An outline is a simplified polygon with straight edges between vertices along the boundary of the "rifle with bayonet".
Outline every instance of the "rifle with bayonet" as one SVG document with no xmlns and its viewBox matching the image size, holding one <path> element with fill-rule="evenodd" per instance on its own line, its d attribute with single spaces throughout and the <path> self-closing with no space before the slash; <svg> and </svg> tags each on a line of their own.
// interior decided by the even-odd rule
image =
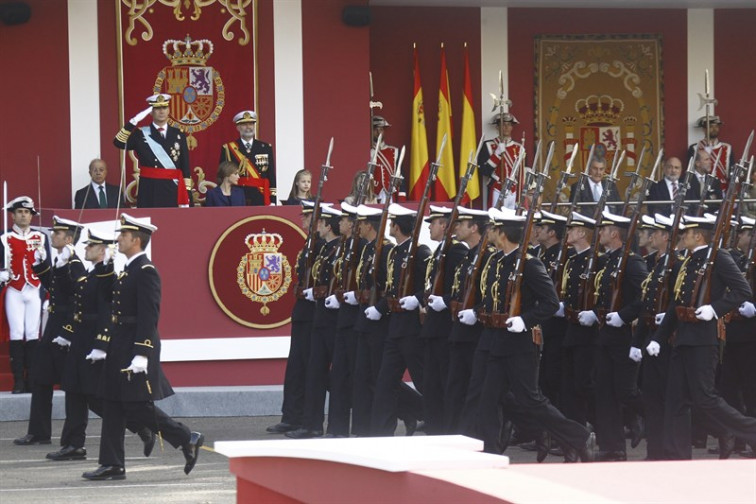
<svg viewBox="0 0 756 504">
<path fill-rule="evenodd" d="M 640 175 L 640 171 L 642 168 L 642 164 L 646 150 L 646 146 L 645 143 L 637 160 L 636 168 L 635 172 L 625 172 L 626 176 L 630 177 L 630 181 L 627 188 L 623 205 L 620 215 L 624 216 L 626 215 L 630 205 L 630 201 L 632 194 L 632 190 L 637 184 L 638 180 L 644 178 Z M 634 235 L 629 233 L 628 236 L 632 236 Z M 648 185 L 646 185 L 647 189 Z"/>
<path fill-rule="evenodd" d="M 642 179 L 637 198 L 629 226 L 621 257 L 617 268 L 613 274 L 612 283 L 612 297 L 609 312 L 618 312 L 622 304 L 622 286 L 628 258 L 632 250 L 633 240 L 641 214 L 643 205 L 649 189 L 650 185 L 655 182 L 656 173 L 661 163 L 663 156 L 663 149 L 660 149 L 651 173 L 649 177 Z"/>
<path fill-rule="evenodd" d="M 659 287 L 657 293 L 655 314 L 666 312 L 669 305 L 669 278 L 677 260 L 677 255 L 676 248 L 682 219 L 688 209 L 684 202 L 693 177 L 695 176 L 693 167 L 694 157 L 690 158 L 683 180 L 679 185 L 677 195 L 673 202 L 673 206 L 675 213 L 672 222 L 672 227 L 662 268 L 660 272 L 658 283 Z"/>
<path fill-rule="evenodd" d="M 589 175 L 589 171 L 595 151 L 595 144 L 592 145 L 589 153 L 584 171 L 577 175 L 579 179 L 575 186 L 574 194 L 571 194 L 571 203 L 567 213 L 567 221 L 564 233 L 560 243 L 560 249 L 556 258 L 553 264 L 554 266 L 549 265 L 550 268 L 549 273 L 556 286 L 560 285 L 563 273 L 568 257 L 568 251 L 569 247 L 566 230 L 572 220 L 572 214 L 576 211 L 578 207 L 577 203 L 583 186 L 588 183 Z M 570 172 L 579 147 L 576 143 L 571 158 L 566 170 L 562 175 L 560 183 L 565 184 L 567 179 L 574 176 Z M 558 189 L 550 210 L 553 214 L 556 208 L 557 202 L 561 189 Z"/>
<path fill-rule="evenodd" d="M 581 311 L 591 310 L 595 304 L 595 284 L 596 268 L 600 251 L 599 231 L 596 229 L 593 234 L 591 249 L 589 253 L 586 268 L 580 276 L 579 287 L 578 289 Z M 617 171 L 624 155 L 624 150 L 620 155 L 617 163 L 613 165 L 613 171 L 603 179 L 603 190 L 600 198 L 596 205 L 595 211 L 593 216 L 597 226 L 601 222 L 603 211 L 605 207 L 612 183 L 616 183 L 617 177 Z"/>
<path fill-rule="evenodd" d="M 467 273 L 465 280 L 463 300 L 458 310 L 470 309 L 474 307 L 476 296 L 476 291 L 479 281 L 482 265 L 482 261 L 488 246 L 488 233 L 483 231 L 476 254 L 470 264 Z M 511 188 L 517 181 L 517 175 L 524 158 L 524 149 L 522 149 L 509 176 L 506 180 L 503 186 L 495 207 L 500 208 L 504 201 L 505 192 L 511 190 Z"/>
<path fill-rule="evenodd" d="M 442 296 L 444 292 L 446 262 L 448 251 L 452 244 L 454 231 L 454 225 L 459 213 L 458 207 L 465 192 L 467 186 L 477 167 L 477 163 L 478 156 L 484 143 L 484 138 L 482 135 L 475 153 L 470 152 L 470 157 L 468 161 L 466 172 L 460 180 L 459 186 L 459 190 L 456 196 L 448 222 L 445 234 L 436 251 L 435 264 L 435 275 L 431 282 L 430 288 L 426 290 L 426 299 L 431 295 Z"/>
<path fill-rule="evenodd" d="M 525 223 L 520 245 L 517 255 L 514 268 L 508 279 L 507 283 L 505 299 L 505 312 L 507 317 L 515 317 L 520 316 L 521 312 L 522 292 L 522 283 L 524 275 L 524 271 L 536 210 L 535 202 L 528 212 Z M 542 190 L 544 182 L 548 178 L 548 171 L 550 162 L 553 155 L 554 147 L 553 140 L 550 145 L 547 160 L 541 172 L 533 172 L 533 177 L 535 180 L 535 185 L 533 197 L 533 201 L 537 202 Z"/>
<path fill-rule="evenodd" d="M 752 167 L 749 165 L 745 179 L 741 181 L 740 189 L 738 195 L 734 221 L 740 223 L 740 218 L 746 197 L 750 193 L 750 189 L 754 186 L 751 181 Z M 729 244 L 729 248 L 735 248 L 737 237 L 737 231 L 725 239 L 724 242 Z M 747 156 L 751 144 L 754 136 L 754 131 L 752 130 L 746 144 L 744 156 Z M 745 157 L 741 159 L 741 165 L 746 166 L 746 162 Z"/>
<path fill-rule="evenodd" d="M 528 193 L 532 184 L 535 179 L 542 178 L 544 174 L 547 174 L 554 154 L 554 141 L 550 142 L 546 160 L 542 173 L 539 173 L 540 163 L 538 162 L 540 153 L 541 141 L 539 140 L 537 144 L 536 153 L 536 158 L 534 158 L 533 166 L 530 170 L 526 170 L 527 172 L 525 185 L 521 193 L 520 199 L 515 214 L 520 216 L 527 208 Z M 530 207 L 533 211 L 540 206 L 538 200 L 543 189 L 541 186 L 541 190 L 538 195 L 534 194 L 531 197 Z"/>
<path fill-rule="evenodd" d="M 559 202 L 559 197 L 570 178 L 577 176 L 571 173 L 575 159 L 579 150 L 579 144 L 575 144 L 569 160 L 566 167 L 565 171 L 562 172 L 555 191 L 554 197 L 549 208 L 549 212 L 555 213 Z M 575 195 L 572 195 L 575 202 Z"/>
<path fill-rule="evenodd" d="M 336 292 L 339 302 L 343 302 L 343 293 L 357 290 L 357 268 L 359 260 L 358 253 L 360 246 L 360 236 L 358 222 L 354 219 L 352 229 L 350 240 L 341 265 L 340 287 Z M 378 149 L 375 149 L 372 157 L 367 166 L 366 174 L 359 189 L 355 199 L 354 206 L 357 207 L 363 203 L 367 197 L 368 191 L 373 190 L 370 186 L 372 181 L 372 175 L 377 165 L 377 159 Z M 382 138 L 382 133 L 378 139 L 378 144 L 380 145 Z"/>
<path fill-rule="evenodd" d="M 305 260 L 305 274 L 304 289 L 310 288 L 314 286 L 312 275 L 312 269 L 317 252 L 315 249 L 316 243 L 318 242 L 317 223 L 320 217 L 323 186 L 327 180 L 328 173 L 332 168 L 330 162 L 334 141 L 333 137 L 331 137 L 325 164 L 321 168 L 317 191 L 307 237 L 304 248 Z"/>
<path fill-rule="evenodd" d="M 397 300 L 415 294 L 415 262 L 420 232 L 424 221 L 423 217 L 430 202 L 430 193 L 440 167 L 439 159 L 444 149 L 448 137 L 445 134 L 437 153 L 436 161 L 430 164 L 428 178 L 417 211 L 414 227 L 410 237 L 407 252 L 402 262 L 397 291 Z"/>
<path fill-rule="evenodd" d="M 391 176 L 390 182 L 389 193 L 384 204 L 383 210 L 377 233 L 373 257 L 373 261 L 371 275 L 372 282 L 368 299 L 368 306 L 374 306 L 379 299 L 378 284 L 378 271 L 379 271 L 385 237 L 386 228 L 388 220 L 388 208 L 391 203 L 393 195 L 398 189 L 403 179 L 401 172 L 401 167 L 405 153 L 404 145 L 400 152 L 397 164 L 395 169 Z"/>
</svg>

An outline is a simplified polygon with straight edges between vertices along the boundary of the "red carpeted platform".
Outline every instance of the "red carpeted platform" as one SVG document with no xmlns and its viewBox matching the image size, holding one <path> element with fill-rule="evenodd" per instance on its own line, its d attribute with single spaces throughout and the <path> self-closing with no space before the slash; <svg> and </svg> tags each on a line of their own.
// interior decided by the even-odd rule
<svg viewBox="0 0 756 504">
<path fill-rule="evenodd" d="M 567 503 L 684 503 L 753 504 L 756 500 L 756 460 L 726 460 L 573 464 L 534 464 L 508 465 L 508 458 L 479 452 L 483 442 L 461 436 L 417 437 L 218 442 L 214 449 L 230 458 L 230 469 L 237 477 L 237 502 L 296 503 L 441 503 L 515 503 L 520 504 Z"/>
</svg>

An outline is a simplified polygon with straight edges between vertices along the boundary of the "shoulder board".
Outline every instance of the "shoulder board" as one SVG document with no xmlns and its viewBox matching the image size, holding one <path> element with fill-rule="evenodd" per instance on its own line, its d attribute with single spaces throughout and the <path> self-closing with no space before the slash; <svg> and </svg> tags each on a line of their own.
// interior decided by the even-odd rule
<svg viewBox="0 0 756 504">
<path fill-rule="evenodd" d="M 145 269 L 150 268 L 155 269 L 155 266 L 152 264 L 146 264 L 142 266 L 141 269 Z"/>
<path fill-rule="evenodd" d="M 87 276 L 85 275 L 83 276 L 82 276 L 77 279 L 76 278 L 76 282 L 81 282 L 86 280 L 87 278 Z"/>
</svg>

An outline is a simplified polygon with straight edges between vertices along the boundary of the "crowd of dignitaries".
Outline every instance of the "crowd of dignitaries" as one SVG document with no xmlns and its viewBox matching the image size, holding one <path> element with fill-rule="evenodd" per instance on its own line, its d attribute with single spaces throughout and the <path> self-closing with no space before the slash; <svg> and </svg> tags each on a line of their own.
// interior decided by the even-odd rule
<svg viewBox="0 0 756 504">
<path fill-rule="evenodd" d="M 13 441 L 18 446 L 51 444 L 52 389 L 58 384 L 65 392 L 65 420 L 60 439 L 60 448 L 46 455 L 53 461 L 82 460 L 88 458 L 85 445 L 89 411 L 103 418 L 97 470 L 84 472 L 83 477 L 90 480 L 124 479 L 126 475 L 124 445 L 125 429 L 135 433 L 142 439 L 144 456 L 150 456 L 158 436 L 184 453 L 186 475 L 193 469 L 204 439 L 202 435 L 175 421 L 153 403 L 174 393 L 160 366 L 160 338 L 157 330 L 161 297 L 161 281 L 157 270 L 145 252 L 156 227 L 122 213 L 118 239 L 88 230 L 84 257 L 79 257 L 75 249 L 84 229 L 80 223 L 54 216 L 49 242 L 44 233 L 29 230 L 30 217 L 37 213 L 31 198 L 23 196 L 8 202 L 7 211 L 12 214 L 13 228 L 2 237 L 4 262 L 0 275 L 5 292 L 5 308 L 12 334 L 11 357 L 15 383 L 14 392 L 32 391 L 27 434 Z M 49 303 L 47 321 L 40 339 L 23 328 L 39 328 L 40 286 L 46 289 Z M 113 259 L 116 251 L 126 257 L 125 270 L 116 274 Z"/>
<path fill-rule="evenodd" d="M 509 209 L 474 210 L 460 207 L 453 209 L 431 205 L 427 216 L 391 202 L 385 223 L 382 209 L 366 206 L 321 204 L 314 224 L 315 203 L 302 201 L 302 228 L 313 233 L 297 260 L 298 285 L 292 319 L 292 342 L 286 370 L 281 421 L 267 430 L 294 438 L 368 436 L 392 436 L 401 419 L 409 436 L 419 428 L 427 434 L 466 434 L 483 440 L 486 452 L 501 453 L 511 443 L 531 442 L 540 462 L 550 453 L 565 457 L 565 461 L 626 460 L 628 438 L 634 448 L 646 437 L 648 459 L 691 459 L 692 447 L 710 435 L 716 438 L 721 459 L 756 444 L 756 322 L 754 318 L 752 256 L 749 252 L 754 220 L 740 217 L 732 249 L 720 248 L 712 269 L 710 301 L 697 306 L 693 292 L 717 219 L 710 215 L 681 217 L 678 243 L 670 244 L 673 220 L 668 214 L 644 215 L 634 237 L 629 235 L 631 218 L 604 209 L 598 220 L 575 211 L 566 216 L 545 211 L 535 211 L 530 243 L 523 243 L 527 217 Z M 431 239 L 442 243 L 433 251 L 411 234 L 417 218 L 427 222 Z M 453 228 L 453 244 L 443 246 L 448 228 Z M 410 275 L 415 283 L 410 291 L 400 288 Z M 330 391 L 327 424 L 324 416 L 326 391 Z M 342 279 L 354 274 L 352 287 Z M 728 339 L 720 359 L 725 329 Z M 520 307 L 509 306 L 516 295 Z"/>
</svg>

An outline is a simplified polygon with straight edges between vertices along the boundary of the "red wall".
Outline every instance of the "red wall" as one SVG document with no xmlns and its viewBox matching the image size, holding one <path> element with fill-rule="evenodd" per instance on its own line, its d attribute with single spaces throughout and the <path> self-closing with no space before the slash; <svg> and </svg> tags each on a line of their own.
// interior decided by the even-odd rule
<svg viewBox="0 0 756 504">
<path fill-rule="evenodd" d="M 715 80 L 714 95 L 719 100 L 715 110 L 724 122 L 721 132 L 721 139 L 733 145 L 736 161 L 740 160 L 748 135 L 756 126 L 756 93 L 753 88 L 756 80 L 756 9 L 715 10 L 715 66 L 714 70 Z M 756 145 L 751 150 L 752 156 L 756 151 Z"/>
<path fill-rule="evenodd" d="M 342 7 L 360 3 L 353 0 L 302 1 L 302 22 L 304 90 L 304 131 L 305 165 L 313 174 L 313 182 L 316 187 L 321 165 L 325 162 L 330 137 L 334 137 L 334 149 L 331 162 L 334 169 L 324 189 L 324 198 L 331 201 L 344 198 L 349 192 L 353 175 L 357 170 L 364 169 L 369 159 L 370 144 L 367 129 L 359 127 L 368 123 L 368 104 L 369 98 L 368 73 L 369 29 L 365 27 L 349 27 L 341 22 Z M 287 195 L 290 188 L 281 188 L 282 195 Z"/>
<path fill-rule="evenodd" d="M 687 16 L 685 10 L 673 10 L 567 9 L 509 9 L 508 27 L 509 57 L 509 93 L 521 125 L 512 135 L 518 139 L 524 130 L 528 139 L 534 139 L 534 36 L 538 34 L 650 33 L 662 33 L 662 58 L 664 82 L 664 147 L 667 154 L 684 158 L 687 148 Z"/>
<path fill-rule="evenodd" d="M 12 27 L 0 24 L 0 53 L 2 57 L 2 77 L 0 81 L 0 94 L 3 98 L 2 119 L 0 123 L 0 179 L 8 182 L 9 198 L 24 194 L 31 196 L 38 206 L 37 156 L 41 167 L 41 203 L 46 208 L 66 207 L 70 205 L 70 161 L 71 157 L 67 15 L 66 1 L 26 0 L 32 11 L 30 22 Z"/>
<path fill-rule="evenodd" d="M 459 158 L 459 133 L 461 129 L 461 121 L 464 69 L 464 42 L 468 44 L 473 95 L 473 105 L 476 115 L 476 132 L 480 136 L 480 111 L 477 105 L 480 101 L 480 8 L 371 7 L 372 16 L 370 40 L 370 63 L 373 75 L 375 98 L 383 103 L 382 111 L 376 110 L 376 114 L 382 115 L 393 125 L 386 133 L 388 143 L 398 146 L 406 145 L 407 151 L 403 168 L 406 177 L 409 169 L 409 152 L 411 141 L 411 118 L 413 95 L 413 43 L 417 44 L 425 113 L 430 160 L 434 161 L 436 154 L 436 137 L 440 75 L 440 44 L 444 42 L 448 71 L 452 116 L 454 159 L 456 164 Z M 366 114 L 359 124 L 367 124 L 368 119 Z"/>
</svg>

